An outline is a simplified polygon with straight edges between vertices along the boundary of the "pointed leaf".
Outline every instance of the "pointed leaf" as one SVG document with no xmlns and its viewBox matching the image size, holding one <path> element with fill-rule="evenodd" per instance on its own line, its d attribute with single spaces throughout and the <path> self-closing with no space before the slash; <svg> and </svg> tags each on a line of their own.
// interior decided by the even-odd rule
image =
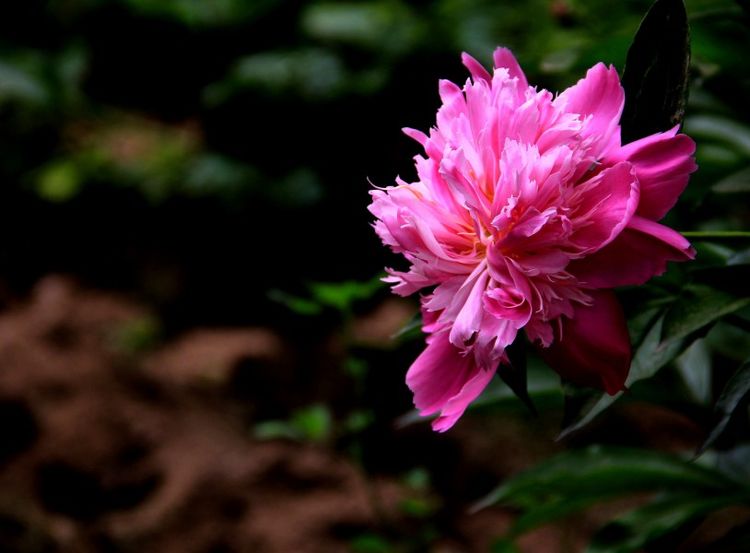
<svg viewBox="0 0 750 553">
<path fill-rule="evenodd" d="M 425 337 L 422 331 L 423 321 L 421 314 L 418 312 L 397 331 L 390 338 L 401 342 L 406 342 Z"/>
<path fill-rule="evenodd" d="M 583 413 L 588 412 L 601 399 L 602 395 L 601 391 L 590 388 L 583 388 L 569 384 L 564 385 L 564 404 L 562 421 L 561 424 L 563 429 L 575 424 L 581 418 Z"/>
<path fill-rule="evenodd" d="M 642 21 L 628 52 L 622 83 L 625 90 L 626 102 L 621 120 L 623 144 L 654 133 L 666 131 L 682 121 L 686 101 L 690 56 L 689 33 L 687 17 L 683 0 L 656 0 Z"/>
<path fill-rule="evenodd" d="M 509 532 L 510 537 L 516 537 L 533 529 L 553 521 L 558 520 L 571 514 L 582 511 L 603 500 L 610 498 L 612 494 L 592 494 L 577 498 L 562 497 L 545 503 L 541 503 L 521 513 L 514 522 Z"/>
<path fill-rule="evenodd" d="M 370 280 L 361 282 L 352 280 L 340 282 L 315 282 L 309 284 L 310 291 L 313 297 L 318 303 L 343 311 L 350 309 L 353 303 L 358 300 L 362 300 L 370 298 L 379 290 L 386 287 L 382 280 L 382 274 Z"/>
<path fill-rule="evenodd" d="M 323 308 L 317 302 L 290 294 L 278 289 L 273 289 L 268 292 L 268 298 L 285 306 L 292 311 L 300 315 L 312 316 L 321 314 Z"/>
<path fill-rule="evenodd" d="M 728 381 L 721 395 L 717 401 L 715 408 L 715 415 L 718 422 L 716 423 L 708 437 L 699 450 L 699 455 L 703 452 L 715 442 L 725 430 L 732 416 L 742 402 L 747 396 L 750 391 L 750 360 L 747 360 Z"/>
<path fill-rule="evenodd" d="M 746 193 L 750 192 L 750 168 L 746 168 L 729 175 L 713 185 L 710 189 L 715 193 L 722 194 Z"/>
<path fill-rule="evenodd" d="M 527 514 L 536 509 L 549 509 L 551 504 L 563 501 L 583 506 L 587 499 L 600 499 L 644 491 L 674 491 L 712 494 L 719 493 L 734 493 L 737 489 L 737 483 L 719 472 L 665 453 L 628 448 L 595 446 L 580 450 L 564 452 L 507 481 L 479 503 L 477 509 L 499 503 L 507 504 L 525 509 Z M 563 509 L 557 509 L 555 513 L 562 513 Z"/>
<path fill-rule="evenodd" d="M 687 286 L 680 297 L 674 302 L 665 315 L 662 334 L 662 340 L 666 342 L 683 338 L 712 324 L 722 317 L 738 310 L 750 304 L 750 296 L 741 297 L 704 285 L 693 284 Z"/>
<path fill-rule="evenodd" d="M 501 363 L 498 368 L 497 374 L 513 392 L 527 407 L 535 417 L 538 413 L 528 392 L 527 379 L 527 365 L 526 361 L 527 351 L 526 343 L 524 337 L 518 337 L 512 345 L 505 349 L 510 363 Z"/>
<path fill-rule="evenodd" d="M 631 511 L 605 526 L 597 532 L 585 553 L 631 553 L 642 550 L 647 545 L 670 534 L 683 530 L 682 535 L 687 534 L 701 518 L 712 512 L 743 500 L 743 498 L 728 494 L 715 497 L 700 495 L 666 495 L 640 508 Z"/>
<path fill-rule="evenodd" d="M 709 350 L 704 340 L 697 340 L 681 355 L 676 359 L 676 365 L 681 376 L 693 399 L 703 404 L 708 404 L 712 396 L 711 392 L 712 360 Z"/>
<path fill-rule="evenodd" d="M 626 387 L 631 387 L 634 383 L 652 376 L 671 361 L 692 342 L 691 337 L 677 338 L 662 342 L 660 338 L 665 317 L 660 317 L 652 326 L 634 356 L 626 383 Z M 621 397 L 623 391 L 613 396 L 601 393 L 598 400 L 587 404 L 585 410 L 581 412 L 578 420 L 564 428 L 557 439 L 562 439 L 571 433 L 585 426 Z"/>
<path fill-rule="evenodd" d="M 531 353 L 528 358 L 527 377 L 527 390 L 535 405 L 539 405 L 543 408 L 560 408 L 562 397 L 559 377 L 552 371 L 536 356 Z M 473 402 L 468 407 L 469 411 L 490 406 L 497 408 L 515 410 L 520 407 L 518 398 L 509 386 L 497 379 L 490 382 L 484 392 Z M 402 428 L 417 423 L 422 423 L 434 419 L 437 415 L 426 417 L 421 416 L 417 410 L 411 410 L 395 420 L 395 427 Z"/>
</svg>

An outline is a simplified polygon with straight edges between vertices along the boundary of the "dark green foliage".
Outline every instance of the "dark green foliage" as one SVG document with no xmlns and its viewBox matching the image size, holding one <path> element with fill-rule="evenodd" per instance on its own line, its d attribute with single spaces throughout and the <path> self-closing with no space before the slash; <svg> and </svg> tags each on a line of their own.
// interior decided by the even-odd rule
<svg viewBox="0 0 750 553">
<path fill-rule="evenodd" d="M 398 173 L 410 181 L 418 146 L 398 134 L 401 126 L 429 129 L 438 105 L 437 78 L 466 79 L 458 54 L 464 49 L 487 65 L 496 45 L 512 47 L 532 83 L 560 92 L 599 60 L 624 70 L 623 143 L 680 124 L 697 142 L 698 173 L 665 224 L 686 231 L 700 253 L 690 269 L 678 267 L 643 287 L 621 291 L 635 352 L 626 393 L 613 396 L 565 386 L 522 340 L 509 349 L 510 362 L 476 402 L 478 417 L 497 415 L 490 424 L 502 427 L 512 418 L 528 419 L 523 403 L 540 411 L 533 424 L 563 425 L 561 448 L 590 442 L 585 426 L 610 408 L 650 401 L 696 423 L 707 439 L 698 462 L 653 451 L 601 448 L 570 451 L 506 482 L 492 498 L 521 510 L 514 534 L 604 501 L 637 492 L 644 504 L 606 525 L 593 538 L 590 551 L 671 551 L 707 515 L 727 505 L 747 505 L 748 453 L 747 395 L 750 342 L 748 248 L 750 141 L 748 3 L 729 0 L 686 0 L 658 0 L 637 27 L 650 2 L 446 0 L 341 2 L 310 0 L 55 0 L 8 7 L 0 18 L 0 158 L 3 285 L 22 291 L 48 271 L 70 272 L 94 284 L 134 290 L 159 305 L 159 325 L 147 318 L 110 336 L 112 348 L 134 355 L 150 350 L 161 336 L 195 324 L 262 324 L 286 331 L 303 353 L 299 377 L 311 391 L 294 408 L 251 426 L 258 437 L 313 442 L 324 448 L 343 442 L 354 459 L 399 456 L 378 441 L 410 403 L 402 378 L 415 351 L 379 358 L 354 345 L 350 325 L 362 307 L 372 307 L 388 293 L 374 274 L 395 263 L 373 235 L 366 207 L 371 182 L 387 187 Z M 416 495 L 400 505 L 416 522 L 402 533 L 362 527 L 350 537 L 352 551 L 427 551 L 440 536 L 425 522 L 449 518 L 432 497 Z M 333 333 L 344 341 L 341 369 L 354 397 L 335 405 L 319 403 L 316 370 L 307 354 Z M 704 550 L 728 552 L 750 550 L 748 527 L 738 527 Z M 422 345 L 421 321 L 417 316 L 398 336 L 398 347 Z M 519 550 L 512 540 L 501 539 L 492 550 L 507 553 Z M 604 427 L 613 443 L 632 439 Z M 434 440 L 461 444 L 461 432 Z M 538 433 L 528 433 L 531 445 L 546 439 Z M 399 422 L 417 422 L 412 413 Z"/>
<path fill-rule="evenodd" d="M 745 399 L 750 391 L 750 361 L 746 361 L 729 380 L 716 403 L 715 408 L 715 416 L 716 422 L 709 435 L 701 447 L 699 453 L 703 452 L 713 444 L 722 434 L 725 430 L 735 412 L 742 406 L 746 405 Z"/>
<path fill-rule="evenodd" d="M 740 297 L 708 286 L 695 284 L 687 286 L 666 312 L 662 330 L 662 342 L 668 342 L 682 339 L 709 326 L 720 318 L 735 312 L 750 304 L 750 296 Z"/>
<path fill-rule="evenodd" d="M 527 345 L 523 336 L 518 336 L 514 343 L 506 349 L 506 353 L 509 359 L 509 363 L 501 363 L 497 370 L 497 374 L 503 381 L 523 403 L 527 406 L 531 413 L 536 414 L 536 408 L 528 392 L 527 377 L 527 364 L 526 351 Z"/>
<path fill-rule="evenodd" d="M 615 551 L 622 553 L 635 551 L 688 527 L 691 522 L 701 519 L 709 513 L 730 505 L 750 505 L 750 489 L 720 472 L 672 455 L 651 451 L 597 446 L 581 450 L 562 453 L 509 480 L 484 499 L 478 507 L 501 504 L 519 509 L 520 513 L 508 535 L 515 536 L 538 526 L 570 515 L 605 500 L 637 494 L 656 494 L 652 499 L 603 527 L 595 536 L 588 550 L 592 552 Z M 687 533 L 681 533 L 679 539 L 684 539 Z"/>
<path fill-rule="evenodd" d="M 688 77 L 690 58 L 690 45 L 688 23 L 683 0 L 657 0 L 645 16 L 628 51 L 627 59 L 622 79 L 626 101 L 621 121 L 623 144 L 651 134 L 665 131 L 682 122 L 685 110 L 688 87 Z"/>
</svg>

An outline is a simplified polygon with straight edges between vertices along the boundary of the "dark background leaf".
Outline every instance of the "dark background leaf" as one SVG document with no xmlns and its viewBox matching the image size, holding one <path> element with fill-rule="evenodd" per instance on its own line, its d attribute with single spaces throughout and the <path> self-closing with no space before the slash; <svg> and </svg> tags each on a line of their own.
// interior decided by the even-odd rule
<svg viewBox="0 0 750 553">
<path fill-rule="evenodd" d="M 628 389 L 637 382 L 651 377 L 673 360 L 693 342 L 697 335 L 679 336 L 663 341 L 659 339 L 663 333 L 664 317 L 659 317 L 652 325 L 640 346 L 635 351 L 626 383 Z M 623 392 L 612 395 L 600 392 L 597 396 L 585 402 L 576 419 L 564 427 L 558 438 L 561 439 L 585 426 L 614 403 L 622 396 Z"/>
<path fill-rule="evenodd" d="M 744 307 L 750 303 L 750 297 L 738 297 L 732 294 L 708 286 L 698 285 L 688 285 L 682 294 L 670 307 L 665 315 L 662 331 L 662 341 L 666 342 L 683 338 L 712 324 L 722 317 L 732 313 Z"/>
<path fill-rule="evenodd" d="M 750 359 L 742 365 L 729 381 L 725 387 L 715 406 L 715 410 L 717 421 L 708 437 L 701 447 L 699 453 L 703 452 L 715 442 L 719 438 L 726 428 L 731 418 L 739 406 L 743 404 L 743 400 L 750 391 Z"/>
<path fill-rule="evenodd" d="M 481 501 L 478 507 L 501 503 L 512 505 L 526 509 L 547 508 L 549 504 L 559 501 L 580 502 L 586 498 L 602 498 L 645 491 L 672 490 L 683 492 L 688 491 L 718 493 L 733 493 L 737 491 L 735 482 L 716 471 L 665 453 L 627 448 L 593 446 L 582 450 L 564 452 L 507 481 Z"/>
<path fill-rule="evenodd" d="M 680 0 L 657 0 L 643 19 L 628 53 L 622 83 L 625 90 L 625 105 L 621 121 L 623 144 L 653 133 L 665 131 L 682 121 L 686 102 L 690 55 L 689 32 L 684 2 Z"/>
<path fill-rule="evenodd" d="M 498 376 L 503 380 L 514 393 L 528 408 L 536 416 L 537 411 L 531 398 L 529 395 L 527 383 L 527 345 L 523 337 L 519 336 L 511 346 L 505 349 L 510 362 L 509 364 L 501 363 L 497 371 Z"/>
<path fill-rule="evenodd" d="M 644 547 L 658 541 L 662 550 L 672 550 L 695 528 L 702 517 L 731 503 L 737 499 L 728 494 L 717 497 L 667 494 L 644 506 L 627 513 L 600 529 L 594 537 L 586 553 L 631 553 L 637 551 L 642 551 Z M 671 547 L 667 548 L 665 540 L 673 536 Z"/>
</svg>

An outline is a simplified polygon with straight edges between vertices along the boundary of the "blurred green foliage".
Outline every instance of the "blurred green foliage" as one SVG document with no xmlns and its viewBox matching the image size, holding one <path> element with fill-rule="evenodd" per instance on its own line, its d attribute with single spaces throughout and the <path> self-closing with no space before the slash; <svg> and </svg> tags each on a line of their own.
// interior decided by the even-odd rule
<svg viewBox="0 0 750 553">
<path fill-rule="evenodd" d="M 123 274 L 137 274 L 124 284 L 146 290 L 174 287 L 158 298 L 184 296 L 172 319 L 187 325 L 185 313 L 210 312 L 215 320 L 276 322 L 305 314 L 311 328 L 333 311 L 336 325 L 348 326 L 355 311 L 382 291 L 383 284 L 369 277 L 391 262 L 367 225 L 368 180 L 388 186 L 396 175 L 410 176 L 417 147 L 398 134 L 403 125 L 428 130 L 438 105 L 437 79 L 466 80 L 458 55 L 464 49 L 488 65 L 497 44 L 513 48 L 532 83 L 557 91 L 571 85 L 595 62 L 613 63 L 621 72 L 635 30 L 651 1 L 532 0 L 528 2 L 485 0 L 378 0 L 343 2 L 311 0 L 41 0 L 22 3 L 0 18 L 0 216 L 6 246 L 1 255 L 6 278 L 27 283 L 48 270 L 79 271 L 98 282 L 123 284 Z M 635 352 L 628 393 L 615 398 L 587 391 L 574 398 L 533 355 L 528 362 L 528 393 L 540 410 L 561 410 L 565 393 L 569 398 L 564 435 L 574 437 L 610 406 L 649 400 L 695 418 L 711 438 L 700 466 L 652 452 L 592 449 L 569 453 L 504 486 L 495 498 L 527 510 L 520 529 L 636 488 L 659 493 L 651 502 L 605 527 L 592 543 L 591 551 L 630 551 L 700 519 L 717 506 L 746 502 L 744 486 L 748 482 L 747 361 L 750 356 L 747 240 L 720 231 L 747 231 L 750 225 L 750 57 L 747 3 L 728 0 L 686 0 L 692 43 L 689 103 L 683 129 L 696 140 L 699 171 L 666 223 L 681 230 L 705 232 L 691 237 L 700 253 L 691 267 L 675 267 L 648 286 L 623 291 Z M 359 458 L 366 433 L 378 425 L 391 427 L 368 406 L 336 410 L 313 402 L 287 416 L 258 424 L 256 436 L 323 443 L 351 437 L 350 451 Z M 384 368 L 357 350 L 344 327 L 345 367 L 361 400 L 374 376 Z M 163 329 L 144 319 L 113 337 L 116 347 L 136 353 L 150 347 Z M 402 507 L 416 518 L 430 518 L 439 507 L 419 470 L 406 477 L 416 494 Z M 521 406 L 507 386 L 497 381 L 477 403 L 481 412 L 504 413 Z M 352 550 L 366 552 L 399 550 L 392 537 L 366 532 L 352 539 Z M 398 340 L 420 336 L 416 320 Z M 170 285 L 175 265 L 187 284 Z M 508 540 L 498 542 L 495 551 L 517 551 Z M 280 302 L 294 314 L 278 316 Z M 416 422 L 411 414 L 399 422 Z"/>
<path fill-rule="evenodd" d="M 292 413 L 288 420 L 272 420 L 263 422 L 256 425 L 254 432 L 255 437 L 265 440 L 283 438 L 316 443 L 323 442 L 331 437 L 332 427 L 331 413 L 325 405 L 316 404 L 299 409 Z"/>
<path fill-rule="evenodd" d="M 599 60 L 622 67 L 632 35 L 649 2 L 635 1 L 617 3 L 537 0 L 523 4 L 477 0 L 326 2 L 243 1 L 59 0 L 31 5 L 26 15 L 40 17 L 39 28 L 54 38 L 44 39 L 33 32 L 12 32 L 0 41 L 0 115 L 3 143 L 13 141 L 17 152 L 33 150 L 35 155 L 5 155 L 0 166 L 5 182 L 30 187 L 40 198 L 55 202 L 71 201 L 91 186 L 122 186 L 136 189 L 151 202 L 161 202 L 177 194 L 191 197 L 258 198 L 273 205 L 314 206 L 342 185 L 366 188 L 363 178 L 344 172 L 339 183 L 330 182 L 324 165 L 333 161 L 340 136 L 331 136 L 331 159 L 312 163 L 291 155 L 282 168 L 261 153 L 269 146 L 291 152 L 300 145 L 295 139 L 267 144 L 255 151 L 224 147 L 211 136 L 214 113 L 251 101 L 259 110 L 276 113 L 276 123 L 287 127 L 292 136 L 302 106 L 336 116 L 334 101 L 362 97 L 381 98 L 376 114 L 385 113 L 390 103 L 400 114 L 399 93 L 408 104 L 416 93 L 425 106 L 414 119 L 393 121 L 391 131 L 407 124 L 425 127 L 437 102 L 434 84 L 439 76 L 461 76 L 457 53 L 465 49 L 486 63 L 498 43 L 513 47 L 533 82 L 559 90 L 580 77 L 587 67 Z M 743 108 L 748 85 L 740 76 L 746 61 L 737 53 L 749 44 L 740 24 L 740 8 L 728 0 L 689 0 L 693 39 L 694 87 L 686 129 L 700 141 L 698 156 L 706 176 L 721 194 L 741 192 L 742 176 L 732 176 L 750 157 L 750 128 L 731 114 Z M 141 93 L 122 97 L 108 89 L 124 78 L 149 79 L 161 87 L 157 68 L 123 67 L 119 77 L 99 59 L 114 47 L 91 29 L 98 24 L 103 30 L 121 15 L 124 27 L 150 26 L 188 45 L 185 54 L 195 59 L 195 79 L 177 84 L 191 87 L 180 103 L 194 97 L 176 118 L 158 105 L 143 105 Z M 365 172 L 395 175 L 396 164 L 382 166 L 375 155 L 358 163 Z M 348 137 L 370 132 L 366 113 L 361 121 L 348 121 Z M 269 122 L 238 121 L 249 133 L 264 133 Z M 414 65 L 430 60 L 442 60 L 444 69 L 433 74 L 433 61 L 414 74 Z M 701 182 L 690 195 L 703 198 L 710 186 Z M 220 33 L 249 39 L 238 43 L 219 40 Z M 144 53 L 132 51 L 132 64 L 140 63 Z M 127 59 L 127 44 L 112 58 Z M 733 181 L 719 183 L 715 177 L 720 172 Z M 178 67 L 190 67 L 191 60 L 176 60 Z M 719 85 L 733 78 L 733 90 Z M 39 129 L 48 133 L 40 148 Z M 290 112 L 285 107 L 290 101 L 300 105 Z"/>
</svg>

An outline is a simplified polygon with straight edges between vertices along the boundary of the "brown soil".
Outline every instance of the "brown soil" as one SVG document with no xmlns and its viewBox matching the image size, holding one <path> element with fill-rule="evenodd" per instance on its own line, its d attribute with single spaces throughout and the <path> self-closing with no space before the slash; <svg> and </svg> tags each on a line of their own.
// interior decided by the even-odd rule
<svg viewBox="0 0 750 553">
<path fill-rule="evenodd" d="M 457 426 L 451 435 L 436 436 L 422 429 L 435 443 L 448 444 L 459 453 L 433 491 L 415 491 L 396 474 L 368 475 L 334 443 L 313 444 L 282 440 L 262 441 L 252 437 L 252 422 L 274 410 L 275 389 L 295 381 L 295 368 L 290 345 L 268 329 L 195 329 L 157 348 L 149 340 L 155 314 L 136 302 L 114 294 L 83 289 L 69 279 L 54 275 L 39 282 L 29 299 L 9 306 L 0 316 L 0 422 L 5 433 L 0 449 L 0 550 L 11 552 L 79 551 L 84 552 L 351 552 L 354 537 L 370 534 L 389 536 L 399 551 L 486 552 L 512 521 L 511 514 L 495 508 L 468 515 L 470 489 L 486 490 L 503 475 L 515 472 L 554 451 L 554 429 L 540 423 L 533 443 L 525 437 L 528 430 L 511 419 L 500 425 L 479 418 Z M 591 529 L 591 518 L 543 529 L 521 539 L 524 552 L 579 551 Z M 392 301 L 373 315 L 377 341 L 393 333 L 387 321 L 401 323 L 409 313 Z M 425 519 L 403 509 L 404 501 L 416 498 L 438 507 Z M 246 387 L 244 395 L 234 393 L 238 382 Z M 360 324 L 354 335 L 365 335 Z"/>
</svg>

